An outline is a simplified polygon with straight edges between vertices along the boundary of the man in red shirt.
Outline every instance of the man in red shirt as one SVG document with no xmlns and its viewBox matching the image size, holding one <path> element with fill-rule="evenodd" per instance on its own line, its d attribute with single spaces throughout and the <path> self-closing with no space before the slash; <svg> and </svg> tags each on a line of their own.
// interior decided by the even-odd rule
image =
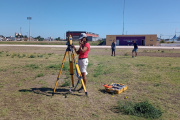
<svg viewBox="0 0 180 120">
<path fill-rule="evenodd" d="M 86 75 L 88 74 L 86 70 L 88 65 L 88 54 L 90 50 L 90 44 L 88 42 L 87 35 L 85 33 L 81 33 L 80 40 L 79 45 L 80 43 L 80 46 L 78 52 L 73 44 L 73 47 L 75 51 L 79 56 L 78 59 L 78 63 L 83 79 L 85 85 L 86 87 Z M 83 89 L 82 85 L 81 88 L 77 91 L 81 92 Z"/>
</svg>

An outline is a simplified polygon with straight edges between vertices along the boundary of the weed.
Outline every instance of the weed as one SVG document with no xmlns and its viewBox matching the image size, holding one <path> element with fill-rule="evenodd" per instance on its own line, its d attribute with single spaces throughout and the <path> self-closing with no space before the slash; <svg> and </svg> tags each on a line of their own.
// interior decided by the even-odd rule
<svg viewBox="0 0 180 120">
<path fill-rule="evenodd" d="M 161 84 L 157 83 L 153 85 L 155 86 L 153 87 L 156 87 L 161 86 L 159 85 Z"/>
<path fill-rule="evenodd" d="M 5 72 L 8 70 L 6 69 L 1 69 L 0 67 L 0 73 L 1 71 Z"/>
<path fill-rule="evenodd" d="M 164 53 L 164 50 L 160 51 L 163 53 Z"/>
<path fill-rule="evenodd" d="M 124 56 L 129 56 L 128 53 L 125 53 Z"/>
<path fill-rule="evenodd" d="M 54 53 L 48 53 L 49 56 L 53 54 Z"/>
<path fill-rule="evenodd" d="M 28 67 L 34 69 L 38 69 L 40 67 L 38 65 L 34 64 L 29 64 L 24 67 Z"/>
<path fill-rule="evenodd" d="M 36 56 L 42 58 L 44 56 L 41 54 L 39 54 Z"/>
<path fill-rule="evenodd" d="M 7 52 L 6 56 L 10 56 L 12 54 L 8 54 Z"/>
<path fill-rule="evenodd" d="M 60 65 L 54 64 L 47 66 L 46 69 L 54 69 L 56 70 L 60 69 Z"/>
<path fill-rule="evenodd" d="M 37 77 L 41 77 L 45 75 L 42 73 L 40 73 L 35 76 Z"/>
<path fill-rule="evenodd" d="M 5 86 L 2 84 L 0 84 L 0 88 L 3 88 Z"/>
<path fill-rule="evenodd" d="M 145 64 L 136 64 L 137 67 L 141 66 L 145 66 Z"/>
<path fill-rule="evenodd" d="M 7 108 L 2 108 L 0 111 L 0 116 L 7 116 L 9 111 L 9 109 Z"/>
<path fill-rule="evenodd" d="M 22 83 L 18 83 L 17 85 L 18 87 L 22 86 Z"/>
<path fill-rule="evenodd" d="M 23 54 L 22 57 L 26 57 L 26 54 Z"/>
<path fill-rule="evenodd" d="M 149 52 L 147 50 L 143 50 L 144 54 L 145 53 Z"/>
<path fill-rule="evenodd" d="M 47 85 L 47 82 L 42 80 L 41 81 L 40 79 L 39 84 Z"/>
<path fill-rule="evenodd" d="M 33 54 L 32 54 L 27 58 L 35 58 L 37 56 Z"/>
<path fill-rule="evenodd" d="M 15 53 L 14 52 L 11 56 L 11 58 L 13 58 L 18 55 Z"/>
<path fill-rule="evenodd" d="M 99 64 L 98 63 L 97 69 L 96 67 L 94 77 L 97 77 L 103 73 L 103 65 Z"/>
<path fill-rule="evenodd" d="M 90 67 L 94 64 L 92 63 L 90 63 L 89 62 L 88 67 Z"/>
<path fill-rule="evenodd" d="M 69 67 L 69 63 L 67 62 L 65 62 L 63 66 L 63 70 L 66 71 L 68 71 L 69 73 L 70 68 Z"/>
<path fill-rule="evenodd" d="M 65 81 L 62 85 L 62 87 L 70 86 L 70 80 L 65 80 Z"/>
<path fill-rule="evenodd" d="M 178 70 L 179 72 L 180 68 L 180 67 L 172 67 L 173 70 Z"/>
<path fill-rule="evenodd" d="M 128 115 L 133 115 L 141 117 L 149 118 L 153 119 L 158 118 L 162 115 L 162 112 L 154 107 L 154 106 L 147 101 L 140 102 L 138 103 L 134 103 L 130 101 L 126 101 L 123 105 L 122 101 L 118 101 L 118 107 L 119 111 L 123 112 Z"/>
</svg>

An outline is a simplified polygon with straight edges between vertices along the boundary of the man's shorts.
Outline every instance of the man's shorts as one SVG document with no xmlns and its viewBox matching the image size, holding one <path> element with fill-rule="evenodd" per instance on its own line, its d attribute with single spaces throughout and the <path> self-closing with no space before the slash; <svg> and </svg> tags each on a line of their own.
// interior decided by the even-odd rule
<svg viewBox="0 0 180 120">
<path fill-rule="evenodd" d="M 86 59 L 80 59 L 79 58 L 78 63 L 81 73 L 86 73 L 86 76 L 88 74 L 86 68 L 87 70 L 88 62 L 88 58 L 84 58 Z"/>
<path fill-rule="evenodd" d="M 116 50 L 114 49 L 112 49 L 112 52 Z"/>
<path fill-rule="evenodd" d="M 131 51 L 133 52 L 137 52 L 137 48 L 135 48 Z"/>
</svg>

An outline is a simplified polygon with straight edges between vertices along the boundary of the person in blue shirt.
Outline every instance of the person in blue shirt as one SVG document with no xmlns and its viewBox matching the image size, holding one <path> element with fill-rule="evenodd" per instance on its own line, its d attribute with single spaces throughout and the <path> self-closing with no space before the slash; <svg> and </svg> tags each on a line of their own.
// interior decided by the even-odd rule
<svg viewBox="0 0 180 120">
<path fill-rule="evenodd" d="M 132 58 L 134 58 L 134 55 L 136 57 L 137 56 L 137 52 L 138 46 L 136 42 L 134 41 L 133 40 L 134 49 L 132 51 Z M 135 52 L 135 55 L 134 54 Z"/>
<path fill-rule="evenodd" d="M 112 55 L 110 56 L 113 56 L 113 52 L 115 57 L 115 55 L 116 43 L 114 39 L 111 46 L 112 51 Z"/>
</svg>

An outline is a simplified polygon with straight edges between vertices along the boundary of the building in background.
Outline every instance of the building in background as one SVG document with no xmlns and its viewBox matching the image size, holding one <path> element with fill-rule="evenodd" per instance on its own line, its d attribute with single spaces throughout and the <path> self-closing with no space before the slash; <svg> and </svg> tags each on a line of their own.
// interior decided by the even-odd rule
<svg viewBox="0 0 180 120">
<path fill-rule="evenodd" d="M 100 38 L 98 34 L 93 33 L 84 31 L 68 31 L 66 32 L 66 36 L 67 38 L 70 34 L 72 36 L 73 40 L 79 40 L 79 38 L 81 34 L 82 33 L 86 33 L 87 37 L 89 41 L 95 41 L 102 40 L 102 38 Z"/>
<path fill-rule="evenodd" d="M 132 45 L 134 40 L 139 46 L 156 46 L 157 40 L 157 34 L 153 34 L 151 35 L 106 35 L 106 45 L 109 46 L 112 44 L 113 40 L 116 40 L 116 45 L 119 46 L 125 46 Z"/>
</svg>

